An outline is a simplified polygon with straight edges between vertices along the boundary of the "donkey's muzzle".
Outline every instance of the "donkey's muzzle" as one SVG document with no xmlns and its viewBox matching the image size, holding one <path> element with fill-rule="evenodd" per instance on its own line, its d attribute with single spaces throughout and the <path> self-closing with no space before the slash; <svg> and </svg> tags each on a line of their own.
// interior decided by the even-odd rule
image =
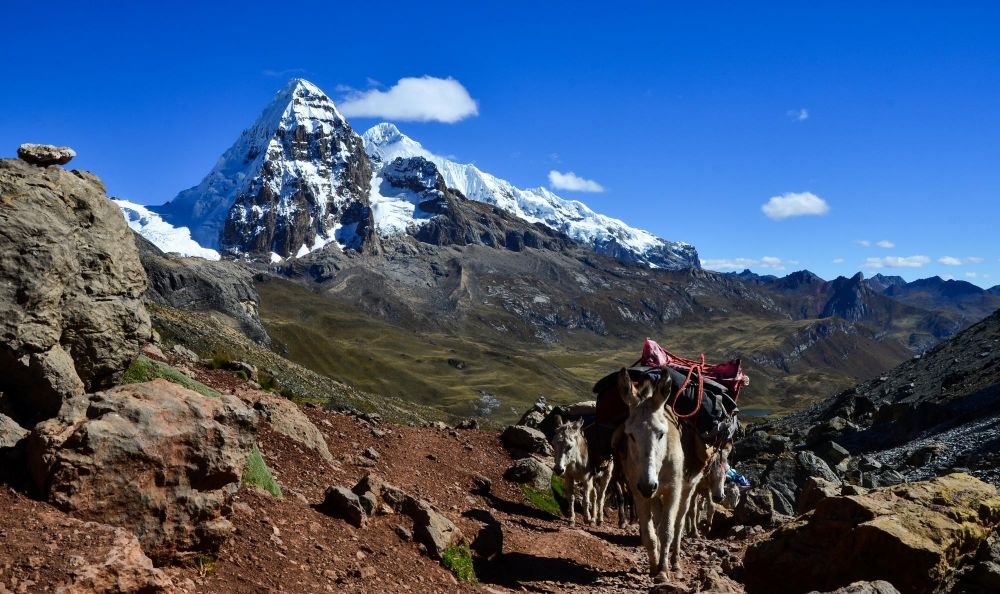
<svg viewBox="0 0 1000 594">
<path fill-rule="evenodd" d="M 647 498 L 652 497 L 657 490 L 658 486 L 657 482 L 640 481 L 637 486 L 638 490 L 640 494 Z"/>
<path fill-rule="evenodd" d="M 553 467 L 553 471 L 555 475 L 560 476 L 565 472 L 565 468 L 564 468 L 560 466 Z"/>
</svg>

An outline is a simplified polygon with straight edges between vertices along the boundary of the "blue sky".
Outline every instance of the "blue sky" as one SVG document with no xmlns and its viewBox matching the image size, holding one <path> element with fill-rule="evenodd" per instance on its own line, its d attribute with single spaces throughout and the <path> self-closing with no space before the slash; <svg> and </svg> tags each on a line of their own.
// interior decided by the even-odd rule
<svg viewBox="0 0 1000 594">
<path fill-rule="evenodd" d="M 102 176 L 111 194 L 148 204 L 162 203 L 197 182 L 291 76 L 307 77 L 339 101 L 350 91 L 387 90 L 405 77 L 454 78 L 476 103 L 477 114 L 451 123 L 396 121 L 402 130 L 432 150 L 471 162 L 520 186 L 549 185 L 549 172 L 572 173 L 601 185 L 603 192 L 558 191 L 660 236 L 694 243 L 705 261 L 719 268 L 747 263 L 757 272 L 782 274 L 805 267 L 827 278 L 855 272 L 897 274 L 911 279 L 939 274 L 990 286 L 1000 283 L 1000 253 L 995 228 L 1000 217 L 1000 6 L 995 2 L 625 3 L 610 11 L 606 2 L 432 2 L 428 3 L 226 3 L 196 4 L 19 2 L 6 7 L 0 50 L 4 65 L 0 98 L 0 146 L 8 157 L 22 141 L 70 144 L 80 155 L 73 164 Z M 790 204 L 821 210 L 807 192 L 823 202 L 826 212 L 774 220 L 761 209 L 771 198 L 793 193 Z M 379 119 L 352 116 L 360 132 Z"/>
</svg>

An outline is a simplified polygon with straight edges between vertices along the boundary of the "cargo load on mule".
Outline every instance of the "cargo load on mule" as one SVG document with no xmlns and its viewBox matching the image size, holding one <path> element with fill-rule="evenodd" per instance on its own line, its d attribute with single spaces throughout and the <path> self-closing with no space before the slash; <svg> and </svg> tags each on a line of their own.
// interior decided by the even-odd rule
<svg viewBox="0 0 1000 594">
<path fill-rule="evenodd" d="M 670 374 L 674 387 L 674 392 L 667 402 L 679 419 L 695 428 L 707 444 L 721 445 L 732 440 L 738 427 L 737 418 L 738 409 L 737 404 L 742 389 L 749 384 L 749 378 L 743 371 L 739 359 L 717 364 L 705 364 L 704 355 L 697 361 L 679 357 L 665 350 L 653 340 L 646 338 L 640 359 L 626 370 L 633 382 L 638 383 L 648 379 L 655 383 L 664 374 Z M 596 416 L 593 428 L 596 448 L 600 455 L 610 455 L 613 433 L 628 419 L 629 409 L 618 392 L 616 371 L 598 381 L 592 390 L 597 396 Z"/>
</svg>

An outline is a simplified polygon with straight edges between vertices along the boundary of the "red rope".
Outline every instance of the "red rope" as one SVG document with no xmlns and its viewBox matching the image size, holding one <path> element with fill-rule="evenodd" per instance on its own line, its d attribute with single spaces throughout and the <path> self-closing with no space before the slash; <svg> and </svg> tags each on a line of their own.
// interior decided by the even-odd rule
<svg viewBox="0 0 1000 594">
<path fill-rule="evenodd" d="M 700 358 L 700 362 L 685 360 L 685 362 L 690 364 L 687 376 L 681 386 L 675 393 L 674 400 L 671 406 L 679 419 L 683 419 L 691 417 L 698 413 L 700 409 L 704 390 L 704 374 L 705 358 L 703 352 Z M 691 412 L 683 414 L 678 411 L 676 405 L 680 395 L 686 389 L 690 382 L 696 369 L 698 372 L 698 388 L 696 400 L 696 405 Z"/>
</svg>

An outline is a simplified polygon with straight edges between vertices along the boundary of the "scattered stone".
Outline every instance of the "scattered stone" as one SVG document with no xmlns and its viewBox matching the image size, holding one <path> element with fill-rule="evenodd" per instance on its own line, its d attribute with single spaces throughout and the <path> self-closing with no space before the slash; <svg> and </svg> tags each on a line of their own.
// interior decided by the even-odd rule
<svg viewBox="0 0 1000 594">
<path fill-rule="evenodd" d="M 180 344 L 175 344 L 170 348 L 170 352 L 176 356 L 186 361 L 194 363 L 198 363 L 202 360 L 195 352 Z"/>
<path fill-rule="evenodd" d="M 369 491 L 358 496 L 359 501 L 366 514 L 373 515 L 378 505 L 378 499 L 373 493 Z"/>
<path fill-rule="evenodd" d="M 411 531 L 403 526 L 398 524 L 393 526 L 393 530 L 402 541 L 408 542 L 412 540 L 413 536 Z"/>
<path fill-rule="evenodd" d="M 874 581 L 859 581 L 833 591 L 822 594 L 900 594 L 898 590 L 889 582 L 882 580 Z M 821 594 L 820 592 L 814 591 L 808 594 Z"/>
<path fill-rule="evenodd" d="M 956 473 L 931 480 L 894 486 L 873 491 L 865 495 L 832 497 L 820 501 L 812 513 L 778 529 L 768 539 L 752 544 L 745 555 L 746 585 L 749 593 L 770 592 L 777 594 L 814 590 L 827 591 L 864 579 L 885 579 L 904 592 L 918 594 L 940 591 L 964 562 L 970 560 L 1000 522 L 1000 496 L 996 488 L 969 475 Z"/>
<path fill-rule="evenodd" d="M 815 452 L 818 456 L 831 465 L 836 466 L 850 458 L 850 452 L 845 448 L 833 441 L 825 441 L 815 448 Z"/>
<path fill-rule="evenodd" d="M 254 391 L 241 391 L 240 398 L 249 405 L 278 433 L 315 452 L 329 463 L 333 463 L 334 459 L 328 448 L 326 441 L 322 433 L 302 411 L 300 407 L 287 399 L 264 392 Z"/>
<path fill-rule="evenodd" d="M 840 495 L 841 489 L 841 485 L 819 477 L 809 477 L 806 481 L 799 498 L 797 511 L 799 515 L 809 512 L 823 499 Z"/>
<path fill-rule="evenodd" d="M 324 512 L 334 517 L 344 519 L 356 527 L 363 528 L 367 523 L 367 515 L 357 495 L 351 491 L 341 486 L 332 486 L 327 488 L 322 506 Z"/>
<path fill-rule="evenodd" d="M 546 491 L 550 488 L 552 476 L 552 469 L 534 457 L 530 457 L 517 460 L 505 472 L 503 476 L 506 480 L 521 484 L 525 484 L 537 490 Z"/>
<path fill-rule="evenodd" d="M 773 492 L 768 488 L 752 488 L 744 493 L 734 513 L 735 523 L 750 526 L 772 526 L 775 521 L 775 513 Z"/>
<path fill-rule="evenodd" d="M 69 147 L 43 144 L 36 144 L 26 143 L 20 145 L 17 152 L 19 158 L 27 163 L 38 166 L 65 165 L 76 156 L 76 152 Z"/>
<path fill-rule="evenodd" d="M 70 584 L 58 590 L 63 594 L 90 594 L 95 592 L 148 594 L 169 593 L 176 591 L 173 583 L 163 571 L 154 567 L 152 560 L 144 554 L 135 535 L 121 528 L 114 528 L 114 541 L 103 562 L 92 564 L 82 564 L 72 570 Z"/>
<path fill-rule="evenodd" d="M 502 434 L 501 438 L 504 444 L 512 450 L 530 453 L 539 453 L 549 455 L 552 453 L 551 446 L 543 433 L 536 429 L 521 425 L 513 425 L 507 427 Z"/>
<path fill-rule="evenodd" d="M 455 428 L 461 430 L 474 430 L 480 428 L 480 424 L 478 420 L 474 419 L 464 419 L 455 425 Z"/>
<path fill-rule="evenodd" d="M 128 528 L 138 535 L 144 550 L 155 561 L 171 560 L 187 552 L 214 552 L 232 532 L 232 524 L 226 519 L 255 439 L 255 415 L 238 399 L 225 395 L 211 399 L 167 381 L 158 379 L 148 383 L 125 385 L 67 401 L 58 417 L 37 425 L 28 440 L 29 469 L 39 491 L 57 507 L 83 519 L 109 523 Z"/>
</svg>

